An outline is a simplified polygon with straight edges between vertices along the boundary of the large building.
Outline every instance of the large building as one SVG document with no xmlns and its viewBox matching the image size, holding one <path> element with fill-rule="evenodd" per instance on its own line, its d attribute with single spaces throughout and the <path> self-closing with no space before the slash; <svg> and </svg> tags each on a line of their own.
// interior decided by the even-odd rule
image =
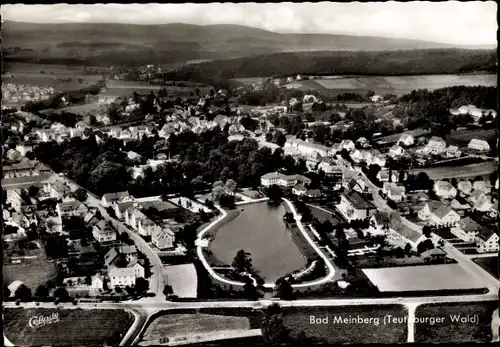
<svg viewBox="0 0 500 347">
<path fill-rule="evenodd" d="M 318 154 L 323 157 L 333 156 L 334 154 L 333 150 L 330 148 L 320 144 L 317 144 L 301 140 L 302 139 L 291 138 L 293 139 L 289 139 L 285 142 L 284 149 L 286 152 L 288 148 L 295 149 L 303 156 L 311 156 L 317 153 Z"/>
<path fill-rule="evenodd" d="M 312 181 L 308 178 L 301 175 L 285 175 L 278 172 L 273 172 L 266 174 L 261 177 L 261 184 L 266 187 L 273 185 L 277 185 L 283 187 L 293 187 L 299 183 L 308 184 Z"/>
<path fill-rule="evenodd" d="M 341 195 L 341 199 L 340 204 L 336 205 L 338 209 L 347 220 L 352 221 L 350 220 L 360 219 L 362 220 L 370 217 L 376 211 L 376 207 L 371 203 L 364 198 L 359 192 L 353 190 L 348 192 Z"/>
</svg>

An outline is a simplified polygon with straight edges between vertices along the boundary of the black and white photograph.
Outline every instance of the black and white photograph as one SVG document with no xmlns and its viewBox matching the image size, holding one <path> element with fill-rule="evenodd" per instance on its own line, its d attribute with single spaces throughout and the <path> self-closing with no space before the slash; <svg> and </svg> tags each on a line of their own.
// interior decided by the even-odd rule
<svg viewBox="0 0 500 347">
<path fill-rule="evenodd" d="M 445 343 L 494 343 L 499 341 L 499 236 L 497 3 L 493 1 L 246 3 L 31 4 L 13 3 L 1 5 L 1 93 L 2 319 L 4 346 L 214 346 Z"/>
</svg>

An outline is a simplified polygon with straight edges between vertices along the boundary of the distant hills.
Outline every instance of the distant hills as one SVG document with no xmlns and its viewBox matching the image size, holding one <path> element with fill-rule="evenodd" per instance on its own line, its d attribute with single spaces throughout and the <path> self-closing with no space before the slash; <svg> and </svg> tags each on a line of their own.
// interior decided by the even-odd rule
<svg viewBox="0 0 500 347">
<path fill-rule="evenodd" d="M 455 45 L 407 39 L 323 34 L 282 34 L 254 28 L 236 25 L 218 25 L 202 26 L 178 23 L 158 25 L 140 25 L 100 23 L 42 24 L 5 21 L 2 25 L 2 48 L 6 62 L 15 61 L 64 64 L 81 63 L 92 65 L 144 64 L 182 64 L 189 61 L 229 59 L 271 55 L 290 52 L 375 51 L 427 49 L 472 48 L 497 48 L 495 47 L 459 47 Z"/>
</svg>

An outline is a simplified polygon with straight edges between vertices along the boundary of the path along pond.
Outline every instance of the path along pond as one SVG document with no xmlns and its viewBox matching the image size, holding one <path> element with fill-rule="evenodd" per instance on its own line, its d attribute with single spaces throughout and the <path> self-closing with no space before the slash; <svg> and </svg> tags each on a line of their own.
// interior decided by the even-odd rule
<svg viewBox="0 0 500 347">
<path fill-rule="evenodd" d="M 220 227 L 209 247 L 213 254 L 220 262 L 230 265 L 238 250 L 242 249 L 251 254 L 252 264 L 254 268 L 266 283 L 274 282 L 284 275 L 301 268 L 306 264 L 306 260 L 293 241 L 283 221 L 283 217 L 286 211 L 283 205 L 273 206 L 265 202 L 238 206 L 239 215 L 228 223 Z"/>
</svg>

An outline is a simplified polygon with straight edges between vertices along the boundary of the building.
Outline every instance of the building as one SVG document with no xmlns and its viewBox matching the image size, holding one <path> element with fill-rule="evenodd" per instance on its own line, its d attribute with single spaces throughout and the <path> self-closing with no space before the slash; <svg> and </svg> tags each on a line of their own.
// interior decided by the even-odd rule
<svg viewBox="0 0 500 347">
<path fill-rule="evenodd" d="M 378 172 L 376 178 L 381 182 L 398 182 L 399 176 L 397 172 L 392 171 L 392 172 L 389 170 L 382 170 Z"/>
<path fill-rule="evenodd" d="M 490 150 L 490 146 L 487 141 L 478 139 L 473 139 L 469 142 L 468 147 L 470 149 L 471 149 L 479 151 L 488 151 Z"/>
<path fill-rule="evenodd" d="M 115 266 L 111 266 L 108 270 L 108 275 L 110 282 L 111 287 L 119 287 L 134 286 L 137 278 L 145 278 L 145 271 L 143 266 L 137 261 L 132 261 L 134 262 L 129 263 L 127 267 L 123 268 L 119 268 Z"/>
<path fill-rule="evenodd" d="M 400 186 L 395 183 L 391 182 L 384 182 L 383 186 L 383 190 L 384 194 L 386 194 L 388 198 L 395 202 L 401 202 L 405 197 L 406 199 L 406 190 L 404 186 Z"/>
<path fill-rule="evenodd" d="M 434 188 L 433 186 L 434 191 L 438 197 L 445 199 L 452 199 L 457 196 L 457 191 L 449 182 L 445 181 L 438 181 L 434 183 Z"/>
<path fill-rule="evenodd" d="M 404 155 L 405 151 L 404 150 L 401 146 L 397 145 L 393 145 L 390 149 L 388 153 L 388 155 L 394 158 L 396 157 L 400 157 L 400 156 Z"/>
<path fill-rule="evenodd" d="M 369 223 L 369 227 L 366 231 L 372 235 L 383 235 L 387 234 L 389 230 L 390 218 L 390 214 L 386 212 L 381 211 L 377 211 L 375 214 L 370 217 Z"/>
<path fill-rule="evenodd" d="M 489 181 L 479 180 L 477 181 L 475 181 L 472 185 L 473 190 L 475 191 L 479 191 L 483 193 L 488 194 L 491 192 L 491 184 Z"/>
<path fill-rule="evenodd" d="M 466 195 L 470 194 L 472 190 L 472 183 L 468 180 L 462 180 L 458 183 L 457 187 L 460 192 Z"/>
<path fill-rule="evenodd" d="M 310 184 L 311 180 L 305 176 L 299 175 L 285 175 L 278 172 L 274 172 L 263 175 L 261 178 L 261 185 L 268 187 L 272 185 L 276 185 L 284 187 L 293 187 L 299 183 L 306 184 Z"/>
<path fill-rule="evenodd" d="M 492 229 L 486 228 L 482 228 L 479 232 L 476 238 L 476 248 L 479 253 L 498 252 L 499 250 L 499 235 L 495 233 Z"/>
<path fill-rule="evenodd" d="M 123 246 L 114 247 L 109 250 L 106 254 L 104 258 L 104 264 L 109 267 L 111 265 L 118 255 L 124 255 L 126 260 L 130 262 L 137 259 L 137 250 L 135 246 L 136 245 L 127 246 L 129 245 L 121 245 Z"/>
<path fill-rule="evenodd" d="M 355 145 L 353 141 L 348 139 L 346 140 L 342 140 L 340 144 L 340 148 L 342 149 L 346 149 L 348 151 L 354 150 L 355 149 Z"/>
<path fill-rule="evenodd" d="M 323 157 L 328 157 L 334 154 L 332 150 L 326 146 L 305 141 L 295 138 L 291 138 L 286 141 L 284 146 L 284 150 L 293 148 L 297 150 L 302 156 L 310 156 L 316 153 Z"/>
<path fill-rule="evenodd" d="M 447 253 L 441 249 L 437 248 L 434 248 L 429 250 L 425 251 L 420 254 L 420 257 L 426 261 L 431 261 L 442 260 L 446 258 Z"/>
<path fill-rule="evenodd" d="M 121 202 L 132 201 L 132 198 L 127 191 L 123 191 L 125 192 L 108 193 L 103 195 L 102 198 L 102 205 L 105 207 L 111 207 L 113 204 Z"/>
<path fill-rule="evenodd" d="M 363 148 L 365 148 L 369 147 L 369 142 L 365 137 L 361 137 L 357 139 L 356 142 L 357 143 Z"/>
<path fill-rule="evenodd" d="M 174 247 L 175 240 L 175 236 L 173 231 L 171 229 L 167 228 L 162 228 L 164 229 L 159 229 L 154 232 L 151 236 L 151 241 L 153 245 L 157 248 L 161 250 L 164 249 L 169 249 Z"/>
<path fill-rule="evenodd" d="M 77 216 L 82 217 L 86 215 L 89 211 L 88 207 L 79 201 L 69 201 L 67 202 L 62 202 L 57 204 L 56 206 L 56 210 L 60 217 L 61 216 Z"/>
<path fill-rule="evenodd" d="M 92 231 L 94 239 L 99 242 L 103 242 L 116 241 L 117 238 L 117 234 L 115 229 L 107 222 L 102 220 L 102 221 L 93 226 L 93 230 Z"/>
<path fill-rule="evenodd" d="M 372 95 L 374 96 L 370 96 L 372 97 L 370 98 L 373 103 L 374 101 L 374 103 L 383 101 L 385 99 L 382 96 L 378 95 Z"/>
<path fill-rule="evenodd" d="M 351 159 L 356 163 L 358 163 L 364 159 L 364 156 L 360 150 L 356 149 L 355 151 L 350 154 Z"/>
<path fill-rule="evenodd" d="M 463 210 L 467 210 L 471 208 L 471 206 L 465 201 L 461 198 L 457 198 L 453 199 L 450 205 L 452 209 L 456 210 L 457 211 Z"/>
<path fill-rule="evenodd" d="M 105 277 L 99 274 L 95 274 L 97 275 L 92 276 L 91 281 L 91 289 L 98 290 L 103 290 L 105 286 L 105 281 L 106 281 Z"/>
<path fill-rule="evenodd" d="M 159 226 L 141 212 L 134 207 L 131 207 L 124 211 L 125 223 L 129 225 L 138 233 L 143 236 L 150 236 L 157 231 L 161 229 Z"/>
<path fill-rule="evenodd" d="M 462 153 L 457 146 L 450 145 L 447 149 L 446 152 L 446 157 L 449 158 L 458 158 L 460 157 Z"/>
<path fill-rule="evenodd" d="M 332 177 L 336 177 L 340 179 L 342 178 L 342 170 L 339 166 L 330 164 L 331 163 L 325 162 L 321 162 L 318 166 L 318 171 L 321 170 L 325 173 L 326 176 Z"/>
<path fill-rule="evenodd" d="M 364 219 L 368 218 L 376 211 L 376 207 L 371 203 L 364 198 L 359 192 L 352 190 L 348 192 L 341 195 L 341 199 L 340 204 L 336 206 L 338 209 L 346 219 L 350 221 L 356 219 Z"/>
<path fill-rule="evenodd" d="M 451 232 L 456 236 L 465 242 L 474 242 L 479 232 L 483 227 L 475 221 L 469 217 L 466 217 L 458 222 L 452 229 L 451 227 Z"/>
<path fill-rule="evenodd" d="M 482 194 L 478 200 L 474 203 L 473 209 L 482 212 L 489 212 L 493 215 L 494 215 L 499 212 L 496 208 L 496 204 L 493 201 L 493 197 L 488 196 L 484 194 Z"/>
<path fill-rule="evenodd" d="M 390 218 L 389 227 L 392 231 L 397 233 L 404 239 L 408 242 L 413 249 L 416 249 L 418 244 L 423 240 L 427 238 L 419 231 L 411 228 L 401 221 L 401 217 L 400 217 L 399 213 L 392 213 Z"/>
<path fill-rule="evenodd" d="M 125 201 L 123 202 L 119 202 L 114 204 L 114 211 L 117 218 L 120 219 L 120 220 L 125 218 L 125 212 L 129 209 L 135 206 L 133 201 Z"/>
<path fill-rule="evenodd" d="M 430 224 L 440 226 L 448 226 L 455 225 L 461 219 L 460 215 L 446 205 L 441 205 L 440 207 L 431 211 L 430 215 L 428 220 Z"/>
<path fill-rule="evenodd" d="M 410 146 L 414 144 L 414 137 L 410 134 L 402 134 L 399 139 L 397 143 L 397 144 L 406 146 Z"/>
<path fill-rule="evenodd" d="M 431 154 L 438 155 L 443 154 L 446 150 L 446 143 L 441 137 L 433 136 L 429 141 L 426 146 L 425 149 L 426 152 Z"/>
</svg>

